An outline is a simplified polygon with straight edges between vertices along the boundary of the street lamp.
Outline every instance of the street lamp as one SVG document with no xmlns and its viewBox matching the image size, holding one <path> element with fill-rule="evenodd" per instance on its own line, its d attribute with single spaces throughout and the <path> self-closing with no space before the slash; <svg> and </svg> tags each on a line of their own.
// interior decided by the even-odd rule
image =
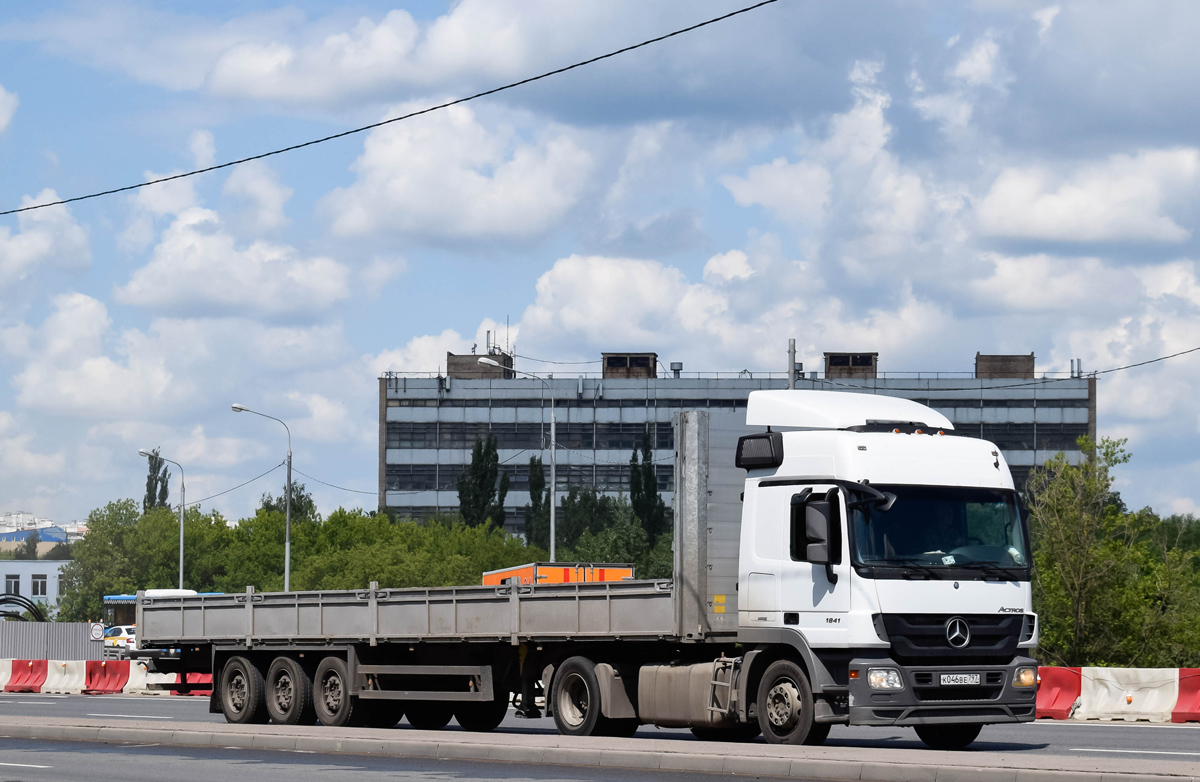
<svg viewBox="0 0 1200 782">
<path fill-rule="evenodd" d="M 185 483 L 183 467 L 179 463 L 161 456 L 157 456 L 163 461 L 174 465 L 179 468 L 181 484 L 180 489 L 179 547 L 179 590 L 184 589 L 184 525 L 186 504 L 185 499 Z M 157 455 L 145 449 L 138 450 L 140 456 L 149 458 Z"/>
<path fill-rule="evenodd" d="M 286 463 L 285 516 L 285 545 L 284 592 L 290 591 L 290 503 L 292 491 L 292 454 L 290 434 L 290 430 L 285 422 L 280 419 L 252 410 L 243 404 L 235 403 L 231 406 L 234 412 L 249 412 L 278 422 L 284 426 L 288 439 L 288 445 Z"/>
<path fill-rule="evenodd" d="M 550 434 L 551 468 L 550 478 L 551 488 L 550 520 L 550 549 L 549 556 L 550 562 L 556 562 L 556 511 L 557 497 L 556 474 L 556 437 L 555 414 L 555 401 L 553 389 L 545 379 L 531 373 L 507 367 L 488 357 L 479 357 L 478 363 L 499 368 L 536 379 L 543 383 L 550 396 L 551 405 L 550 416 Z"/>
</svg>

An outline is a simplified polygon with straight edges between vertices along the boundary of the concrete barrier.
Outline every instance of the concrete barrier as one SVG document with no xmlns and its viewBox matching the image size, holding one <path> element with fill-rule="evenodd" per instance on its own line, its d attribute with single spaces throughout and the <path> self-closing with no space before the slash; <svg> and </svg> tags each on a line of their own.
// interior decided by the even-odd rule
<svg viewBox="0 0 1200 782">
<path fill-rule="evenodd" d="M 1178 697 L 1179 687 L 1179 669 L 1096 668 L 1085 667 L 1081 669 L 1081 703 L 1074 716 L 1075 720 L 1109 720 L 1169 722 Z"/>
<path fill-rule="evenodd" d="M 86 668 L 85 661 L 79 660 L 66 661 L 50 660 L 47 664 L 47 677 L 41 688 L 41 693 L 66 694 L 81 694 L 84 688 L 86 676 Z"/>
<path fill-rule="evenodd" d="M 130 694 L 149 694 L 153 693 L 166 694 L 167 690 L 156 685 L 176 683 L 176 674 L 148 672 L 145 663 L 138 661 L 130 662 L 130 670 L 129 677 L 123 692 Z"/>
<path fill-rule="evenodd" d="M 12 673 L 12 659 L 0 659 L 0 692 L 7 685 Z"/>
<path fill-rule="evenodd" d="M 1039 667 L 1038 674 L 1040 681 L 1037 692 L 1036 707 L 1036 718 L 1041 719 L 1046 718 L 1064 720 L 1070 718 L 1072 708 L 1081 694 L 1081 669 L 1072 667 Z"/>
<path fill-rule="evenodd" d="M 21 692 L 38 693 L 47 677 L 47 660 L 13 660 L 11 677 L 4 688 L 4 692 Z"/>
<path fill-rule="evenodd" d="M 86 668 L 84 692 L 91 694 L 123 693 L 130 676 L 130 662 L 126 660 L 103 660 L 101 661 L 86 661 Z"/>
<path fill-rule="evenodd" d="M 1179 669 L 1179 691 L 1175 706 L 1171 716 L 1171 721 L 1179 723 L 1195 721 L 1200 721 L 1200 669 L 1194 668 Z"/>
</svg>

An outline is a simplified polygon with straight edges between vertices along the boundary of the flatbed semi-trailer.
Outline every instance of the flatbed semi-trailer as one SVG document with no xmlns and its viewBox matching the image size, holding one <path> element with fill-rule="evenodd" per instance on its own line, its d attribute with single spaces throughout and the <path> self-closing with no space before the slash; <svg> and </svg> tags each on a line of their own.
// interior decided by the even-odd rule
<svg viewBox="0 0 1200 782">
<path fill-rule="evenodd" d="M 946 435 L 953 427 L 935 411 L 907 400 L 858 394 L 787 391 L 752 393 L 746 423 L 768 431 L 736 438 L 710 429 L 708 413 L 684 410 L 676 419 L 675 564 L 673 579 L 588 583 L 361 590 L 161 597 L 138 594 L 138 646 L 159 651 L 160 669 L 214 673 L 212 707 L 232 722 L 391 726 L 404 716 L 417 728 L 438 729 L 454 718 L 467 730 L 492 730 L 500 724 L 515 693 L 525 710 L 539 691 L 560 732 L 577 735 L 628 735 L 641 723 L 690 728 L 700 736 L 731 740 L 762 734 L 775 743 L 821 743 L 832 724 L 912 725 L 931 747 L 965 747 L 986 723 L 1034 719 L 1036 620 L 1031 607 L 1027 534 L 1007 467 L 991 443 Z M 731 465 L 710 464 L 708 455 L 736 449 L 736 467 L 746 470 L 740 515 L 716 498 L 715 482 Z"/>
</svg>

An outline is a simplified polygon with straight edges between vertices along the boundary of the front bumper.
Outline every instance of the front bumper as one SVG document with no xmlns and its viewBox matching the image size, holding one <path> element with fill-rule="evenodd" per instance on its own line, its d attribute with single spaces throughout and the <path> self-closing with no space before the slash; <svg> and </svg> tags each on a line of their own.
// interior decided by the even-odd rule
<svg viewBox="0 0 1200 782">
<path fill-rule="evenodd" d="M 849 725 L 892 726 L 961 723 L 1008 723 L 1033 721 L 1036 709 L 1036 687 L 1018 688 L 1012 686 L 1015 669 L 1022 666 L 1037 666 L 1032 658 L 1016 657 L 1008 665 L 902 665 L 887 658 L 854 658 L 848 667 L 861 671 L 860 677 L 849 681 Z M 905 689 L 892 691 L 872 691 L 867 684 L 867 669 L 889 667 L 899 670 Z M 980 686 L 940 685 L 942 674 L 976 674 L 980 676 Z"/>
</svg>

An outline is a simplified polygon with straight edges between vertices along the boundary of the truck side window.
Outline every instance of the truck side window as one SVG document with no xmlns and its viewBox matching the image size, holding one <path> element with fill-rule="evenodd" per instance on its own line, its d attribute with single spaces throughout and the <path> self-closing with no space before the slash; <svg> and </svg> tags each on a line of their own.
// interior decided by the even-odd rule
<svg viewBox="0 0 1200 782">
<path fill-rule="evenodd" d="M 799 495 L 794 495 L 791 507 L 791 515 L 789 527 L 789 551 L 792 561 L 807 561 L 807 546 L 810 542 L 806 535 L 806 522 L 805 511 L 807 502 L 798 502 Z M 842 516 L 838 488 L 833 488 L 824 494 L 809 494 L 807 499 L 815 501 L 825 500 L 830 503 L 832 513 L 829 543 L 832 564 L 841 564 L 842 536 Z"/>
</svg>

